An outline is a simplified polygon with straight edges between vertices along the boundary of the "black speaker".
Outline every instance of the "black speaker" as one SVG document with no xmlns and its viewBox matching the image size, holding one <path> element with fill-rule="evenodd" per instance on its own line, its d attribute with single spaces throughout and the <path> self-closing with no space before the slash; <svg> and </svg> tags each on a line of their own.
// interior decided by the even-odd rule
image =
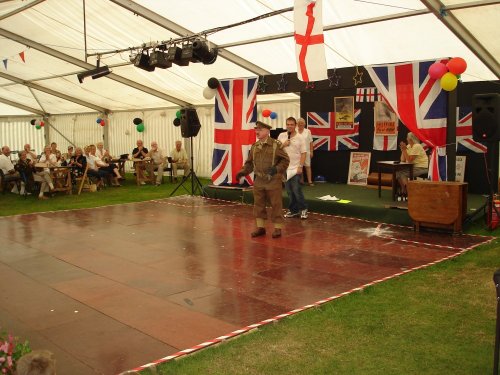
<svg viewBox="0 0 500 375">
<path fill-rule="evenodd" d="M 477 94 L 473 96 L 472 111 L 472 121 L 473 139 L 476 141 L 500 141 L 500 94 L 496 93 L 492 93 L 488 94 Z"/>
<path fill-rule="evenodd" d="M 201 125 L 195 108 L 185 108 L 180 110 L 181 114 L 181 119 L 180 117 L 181 125 L 181 134 L 183 138 L 196 137 L 201 127 Z"/>
</svg>

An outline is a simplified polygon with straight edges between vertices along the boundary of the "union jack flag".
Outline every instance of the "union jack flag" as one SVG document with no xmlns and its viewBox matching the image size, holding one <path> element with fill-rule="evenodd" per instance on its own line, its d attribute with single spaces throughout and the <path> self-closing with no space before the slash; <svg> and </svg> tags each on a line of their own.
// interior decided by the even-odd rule
<svg viewBox="0 0 500 375">
<path fill-rule="evenodd" d="M 446 180 L 446 176 L 441 175 L 438 163 L 438 148 L 444 148 L 446 143 L 447 107 L 447 93 L 441 89 L 439 80 L 432 79 L 428 74 L 429 67 L 436 62 L 446 62 L 446 60 L 438 60 L 414 62 L 366 67 L 378 90 L 383 96 L 406 127 L 411 131 L 421 140 L 432 148 L 431 160 L 429 167 L 429 176 L 434 180 Z"/>
<path fill-rule="evenodd" d="M 247 157 L 252 144 L 256 141 L 256 137 L 254 128 L 257 117 L 256 97 L 257 89 L 257 78 L 240 78 L 236 79 L 221 80 L 217 91 L 215 103 L 214 147 L 212 163 L 212 182 L 216 185 L 239 183 L 235 176 L 242 166 Z M 249 184 L 253 184 L 253 175 L 244 177 Z"/>
<path fill-rule="evenodd" d="M 346 150 L 359 148 L 359 124 L 361 109 L 355 109 L 354 114 L 354 125 L 353 129 L 335 129 L 335 112 L 307 112 L 307 124 L 313 138 L 313 146 L 314 150 L 327 151 Z"/>
<path fill-rule="evenodd" d="M 482 143 L 473 140 L 472 135 L 472 113 L 471 108 L 467 107 L 457 107 L 457 118 L 458 120 L 456 128 L 456 139 L 457 151 L 467 152 L 486 153 L 487 151 L 487 146 Z"/>
</svg>

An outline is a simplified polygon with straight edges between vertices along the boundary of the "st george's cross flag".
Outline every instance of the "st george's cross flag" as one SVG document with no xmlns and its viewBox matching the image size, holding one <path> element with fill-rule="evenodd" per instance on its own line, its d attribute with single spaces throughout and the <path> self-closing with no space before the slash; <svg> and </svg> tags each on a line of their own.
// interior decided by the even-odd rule
<svg viewBox="0 0 500 375">
<path fill-rule="evenodd" d="M 385 151 L 392 151 L 397 149 L 397 135 L 374 135 L 373 142 L 373 148 L 374 150 Z"/>
<path fill-rule="evenodd" d="M 294 24 L 295 32 L 294 36 L 297 61 L 297 74 L 299 80 L 306 82 L 325 80 L 328 78 L 324 43 L 322 12 L 322 0 L 310 1 L 312 0 L 295 0 L 294 5 Z"/>
<path fill-rule="evenodd" d="M 311 132 L 313 139 L 313 149 L 321 151 L 331 151 L 357 149 L 359 148 L 359 123 L 361 111 L 360 109 L 354 109 L 354 127 L 351 129 L 335 129 L 335 112 L 307 112 L 307 127 Z"/>
<path fill-rule="evenodd" d="M 234 178 L 245 162 L 252 144 L 256 141 L 256 137 L 254 128 L 257 117 L 256 96 L 258 83 L 256 78 L 244 78 L 221 80 L 216 94 L 215 103 L 214 147 L 212 163 L 212 182 L 216 185 L 226 185 L 240 182 Z M 251 186 L 253 183 L 253 174 L 244 177 Z"/>
<path fill-rule="evenodd" d="M 446 175 L 441 175 L 444 170 L 439 164 L 445 162 L 446 158 L 443 154 L 445 152 L 447 116 L 447 93 L 441 88 L 439 80 L 432 79 L 428 73 L 429 67 L 436 62 L 446 62 L 446 59 L 439 60 L 408 62 L 395 64 L 368 66 L 366 68 L 377 89 L 398 116 L 401 122 L 422 141 L 432 148 L 429 166 L 429 176 L 433 181 L 446 180 Z"/>
<path fill-rule="evenodd" d="M 457 116 L 456 137 L 457 151 L 462 152 L 466 152 L 487 153 L 487 147 L 485 144 L 473 140 L 472 129 L 472 112 L 470 107 L 457 107 Z"/>
</svg>

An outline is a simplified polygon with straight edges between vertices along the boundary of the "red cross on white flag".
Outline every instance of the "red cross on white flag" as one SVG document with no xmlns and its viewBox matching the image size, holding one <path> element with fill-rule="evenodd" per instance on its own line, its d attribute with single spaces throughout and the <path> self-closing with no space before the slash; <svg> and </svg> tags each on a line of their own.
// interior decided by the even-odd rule
<svg viewBox="0 0 500 375">
<path fill-rule="evenodd" d="M 306 82 L 325 80 L 328 78 L 325 54 L 322 15 L 322 0 L 310 1 L 312 0 L 295 0 L 294 7 L 294 18 L 297 66 L 297 74 L 299 79 Z"/>
</svg>

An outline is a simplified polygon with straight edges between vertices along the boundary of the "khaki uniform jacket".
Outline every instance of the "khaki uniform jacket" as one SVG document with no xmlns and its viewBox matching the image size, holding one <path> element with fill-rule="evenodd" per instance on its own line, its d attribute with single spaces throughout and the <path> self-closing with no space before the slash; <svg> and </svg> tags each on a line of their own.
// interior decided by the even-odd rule
<svg viewBox="0 0 500 375">
<path fill-rule="evenodd" d="M 289 158 L 286 152 L 282 149 L 282 143 L 270 137 L 269 136 L 265 142 L 258 141 L 252 145 L 249 155 L 241 171 L 246 175 L 253 171 L 255 176 L 254 179 L 254 186 L 261 187 L 276 185 L 279 181 L 280 186 L 284 178 L 289 162 Z M 270 167 L 275 166 L 277 170 L 277 174 L 271 177 L 267 172 Z"/>
</svg>

